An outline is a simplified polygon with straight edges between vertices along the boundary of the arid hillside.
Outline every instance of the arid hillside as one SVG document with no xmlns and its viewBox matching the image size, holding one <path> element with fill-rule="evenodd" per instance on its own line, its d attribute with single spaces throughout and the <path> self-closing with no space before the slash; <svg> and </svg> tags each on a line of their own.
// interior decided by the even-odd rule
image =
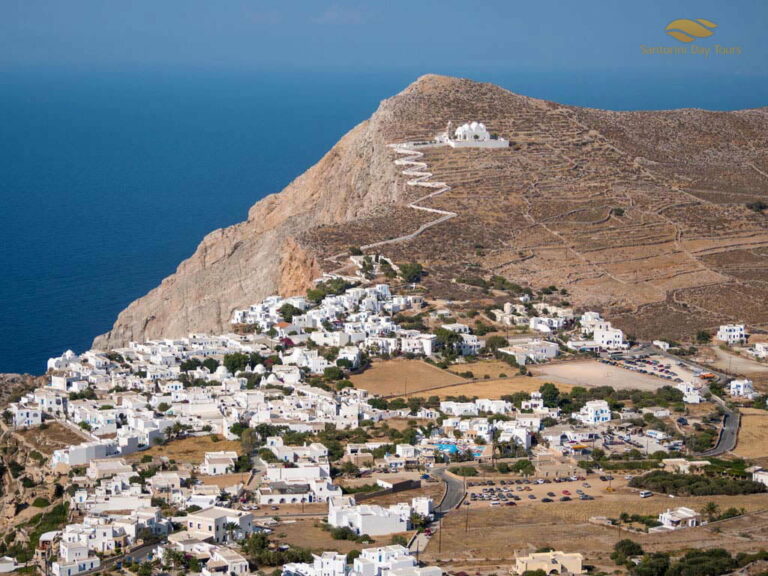
<svg viewBox="0 0 768 576">
<path fill-rule="evenodd" d="M 698 329 L 733 319 L 768 325 L 768 235 L 767 216 L 752 203 L 768 199 L 768 109 L 720 113 L 694 110 L 654 112 L 614 112 L 570 107 L 517 95 L 493 85 L 432 75 L 422 77 L 401 93 L 383 102 L 373 116 L 349 132 L 324 158 L 284 190 L 255 204 L 246 222 L 211 233 L 170 278 L 121 313 L 112 331 L 94 341 L 100 347 L 119 345 L 130 339 L 181 335 L 193 330 L 221 330 L 234 310 L 275 292 L 286 295 L 303 292 L 317 274 L 340 267 L 328 258 L 349 248 L 410 234 L 435 216 L 407 206 L 426 192 L 408 184 L 390 144 L 431 139 L 448 124 L 477 120 L 511 142 L 510 148 L 493 150 L 440 147 L 422 150 L 433 180 L 447 183 L 451 189 L 420 204 L 458 214 L 411 239 L 375 248 L 397 261 L 418 260 L 430 271 L 425 284 L 435 296 L 472 298 L 474 289 L 455 282 L 458 277 L 502 275 L 519 284 L 565 287 L 574 306 L 600 309 L 634 336 L 686 337 Z"/>
</svg>

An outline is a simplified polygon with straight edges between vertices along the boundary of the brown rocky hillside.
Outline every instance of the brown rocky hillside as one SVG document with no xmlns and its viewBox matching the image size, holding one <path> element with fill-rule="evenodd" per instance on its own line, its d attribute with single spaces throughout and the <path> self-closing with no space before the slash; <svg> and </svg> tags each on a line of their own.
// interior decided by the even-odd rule
<svg viewBox="0 0 768 576">
<path fill-rule="evenodd" d="M 273 293 L 300 294 L 321 271 L 339 267 L 327 257 L 349 248 L 407 234 L 434 217 L 406 206 L 426 192 L 408 186 L 389 143 L 429 139 L 447 126 L 477 119 L 513 144 L 502 150 L 434 148 L 423 151 L 434 180 L 447 182 L 452 189 L 422 204 L 459 214 L 408 241 L 386 245 L 376 250 L 398 261 L 419 260 L 430 272 L 426 284 L 435 295 L 455 296 L 455 277 L 500 274 L 518 283 L 567 288 L 573 305 L 600 309 L 635 336 L 685 337 L 696 329 L 738 319 L 754 325 L 768 324 L 768 216 L 745 205 L 768 197 L 768 109 L 725 112 L 686 110 L 655 112 L 614 112 L 570 107 L 518 95 L 489 84 L 432 75 L 420 78 L 400 94 L 384 101 L 371 118 L 351 130 L 325 157 L 281 192 L 256 203 L 246 222 L 210 233 L 175 273 L 120 314 L 112 331 L 96 339 L 96 347 L 118 346 L 130 339 L 182 335 L 193 330 L 223 330 L 234 308 L 242 307 Z"/>
</svg>

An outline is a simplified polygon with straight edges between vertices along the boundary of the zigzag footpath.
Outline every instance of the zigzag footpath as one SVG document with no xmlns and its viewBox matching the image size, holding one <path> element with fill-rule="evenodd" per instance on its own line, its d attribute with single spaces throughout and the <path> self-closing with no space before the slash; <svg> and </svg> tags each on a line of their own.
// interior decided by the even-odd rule
<svg viewBox="0 0 768 576">
<path fill-rule="evenodd" d="M 437 144 L 420 144 L 409 142 L 408 143 L 394 144 L 389 145 L 395 153 L 406 157 L 394 159 L 395 166 L 411 166 L 401 171 L 402 174 L 411 178 L 405 183 L 409 186 L 417 186 L 432 189 L 433 191 L 408 204 L 408 208 L 441 215 L 437 218 L 422 225 L 415 231 L 398 237 L 360 246 L 361 251 L 382 246 L 411 240 L 415 238 L 426 230 L 459 215 L 454 212 L 442 210 L 419 205 L 423 202 L 431 198 L 449 191 L 451 187 L 444 182 L 429 181 L 433 174 L 427 170 L 428 164 L 418 159 L 425 155 L 416 148 L 433 147 Z M 347 253 L 343 252 L 326 258 L 327 260 L 338 262 L 338 258 L 342 257 Z M 339 272 L 335 270 L 332 274 Z"/>
</svg>

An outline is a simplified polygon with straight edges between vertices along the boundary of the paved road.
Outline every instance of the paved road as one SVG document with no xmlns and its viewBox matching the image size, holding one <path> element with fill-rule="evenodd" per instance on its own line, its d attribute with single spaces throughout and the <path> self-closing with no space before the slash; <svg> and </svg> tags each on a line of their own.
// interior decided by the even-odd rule
<svg viewBox="0 0 768 576">
<path fill-rule="evenodd" d="M 724 416 L 723 425 L 716 446 L 709 450 L 700 453 L 701 456 L 718 456 L 735 449 L 737 443 L 740 424 L 740 414 L 727 409 Z"/>
<path fill-rule="evenodd" d="M 123 561 L 129 558 L 134 562 L 142 562 L 146 560 L 148 555 L 159 545 L 155 543 L 153 544 L 148 544 L 140 547 L 124 555 Z"/>
<path fill-rule="evenodd" d="M 721 429 L 717 443 L 713 448 L 699 453 L 700 456 L 718 456 L 733 450 L 737 444 L 741 414 L 730 409 L 722 399 L 713 394 L 711 399 L 722 408 L 724 415 Z M 679 357 L 664 351 L 659 350 L 648 343 L 630 351 L 629 355 L 635 355 L 643 353 L 660 355 L 676 362 L 680 362 L 688 367 L 715 374 L 718 382 L 725 384 L 730 380 L 731 376 L 710 367 L 698 363 L 688 359 Z M 709 391 L 706 385 L 701 392 Z"/>
<path fill-rule="evenodd" d="M 446 492 L 441 502 L 435 509 L 436 514 L 445 514 L 457 507 L 465 496 L 464 482 L 446 473 L 445 469 L 433 469 L 432 474 L 437 477 L 446 484 Z"/>
</svg>

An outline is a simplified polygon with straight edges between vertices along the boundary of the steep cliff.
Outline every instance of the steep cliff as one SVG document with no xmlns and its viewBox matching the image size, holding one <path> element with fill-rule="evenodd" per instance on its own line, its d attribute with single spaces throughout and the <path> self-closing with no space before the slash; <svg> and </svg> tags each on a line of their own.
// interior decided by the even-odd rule
<svg viewBox="0 0 768 576">
<path fill-rule="evenodd" d="M 314 227 L 345 222 L 370 212 L 381 205 L 397 201 L 397 192 L 391 185 L 395 178 L 395 169 L 388 157 L 387 144 L 381 133 L 379 118 L 375 117 L 352 129 L 315 165 L 279 193 L 266 197 L 251 208 L 247 221 L 208 234 L 191 257 L 181 263 L 175 272 L 145 296 L 135 301 L 119 315 L 111 332 L 95 338 L 94 347 L 107 348 L 121 345 L 130 340 L 183 335 L 193 330 L 220 331 L 224 329 L 234 309 L 278 292 L 287 295 L 303 292 L 320 270 L 316 258 L 304 251 L 293 239 L 296 234 Z"/>
<path fill-rule="evenodd" d="M 612 112 L 575 108 L 517 95 L 489 84 L 431 75 L 422 77 L 399 94 L 383 102 L 373 116 L 349 132 L 318 163 L 280 192 L 253 205 L 247 221 L 207 235 L 193 256 L 181 263 L 176 272 L 120 314 L 112 330 L 96 339 L 93 346 L 103 348 L 159 336 L 179 336 L 195 330 L 224 331 L 232 311 L 274 293 L 288 295 L 303 292 L 317 275 L 338 266 L 327 257 L 349 248 L 412 233 L 430 219 L 407 205 L 426 192 L 407 185 L 390 143 L 429 139 L 448 125 L 479 119 L 513 144 L 506 150 L 431 148 L 423 152 L 433 178 L 450 184 L 450 190 L 425 202 L 431 207 L 458 215 L 407 241 L 385 245 L 377 249 L 398 261 L 415 258 L 429 267 L 428 288 L 436 295 L 470 298 L 483 295 L 459 281 L 462 277 L 502 275 L 518 283 L 565 288 L 573 305 L 599 308 L 635 334 L 682 336 L 693 329 L 735 319 L 768 324 L 768 309 L 762 304 L 768 294 L 768 231 L 765 214 L 747 206 L 768 196 L 768 114 L 765 109 L 736 112 L 673 111 L 661 112 Z"/>
</svg>

